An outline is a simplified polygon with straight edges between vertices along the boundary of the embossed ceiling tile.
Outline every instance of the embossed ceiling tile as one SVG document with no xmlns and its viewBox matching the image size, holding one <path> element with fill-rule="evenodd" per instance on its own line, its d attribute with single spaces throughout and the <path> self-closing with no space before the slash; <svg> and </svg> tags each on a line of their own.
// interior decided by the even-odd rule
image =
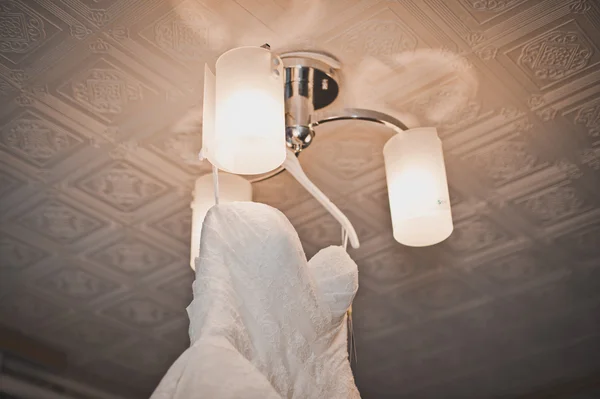
<svg viewBox="0 0 600 399">
<path fill-rule="evenodd" d="M 462 15 L 467 14 L 472 18 L 480 25 L 487 26 L 501 23 L 521 12 L 526 8 L 531 6 L 532 4 L 526 0 L 457 0 L 449 2 L 453 4 L 459 3 L 462 8 Z"/>
<path fill-rule="evenodd" d="M 186 79 L 199 83 L 203 76 L 196 74 L 206 62 L 213 63 L 219 54 L 236 45 L 256 45 L 256 39 L 262 36 L 269 37 L 271 32 L 235 2 L 231 1 L 218 2 L 185 0 L 176 2 L 170 1 L 161 2 L 159 6 L 145 13 L 142 18 L 136 18 L 129 26 L 130 36 L 133 41 L 126 44 L 132 53 L 144 56 L 151 61 L 151 67 L 173 82 L 183 83 Z"/>
<path fill-rule="evenodd" d="M 105 227 L 105 223 L 77 207 L 59 199 L 48 199 L 33 205 L 16 217 L 16 223 L 24 227 L 61 244 L 71 244 Z"/>
<path fill-rule="evenodd" d="M 94 197 L 99 199 L 117 210 L 125 212 L 133 212 L 166 194 L 170 190 L 167 184 L 148 174 L 132 164 L 126 161 L 116 160 L 102 166 L 100 168 L 77 180 L 74 185 L 81 190 Z"/>
<path fill-rule="evenodd" d="M 285 212 L 297 205 L 313 199 L 310 193 L 303 187 L 287 172 L 283 172 L 277 176 L 270 179 L 266 182 L 253 184 L 253 201 L 268 204 Z M 306 160 L 300 157 L 300 162 L 306 165 Z"/>
<path fill-rule="evenodd" d="M 4 101 L 9 102 L 8 98 L 12 98 L 12 96 L 16 93 L 16 89 L 13 85 L 9 79 L 5 78 L 0 75 L 0 96 L 3 100 Z"/>
<path fill-rule="evenodd" d="M 596 221 L 595 223 L 580 227 L 573 231 L 563 233 L 556 238 L 555 237 L 555 242 L 569 252 L 575 261 L 578 262 L 600 260 L 600 222 Z"/>
<path fill-rule="evenodd" d="M 176 318 L 177 314 L 166 306 L 155 300 L 147 296 L 134 295 L 108 307 L 102 311 L 103 314 L 134 328 L 146 329 L 145 328 L 157 327 Z"/>
<path fill-rule="evenodd" d="M 49 256 L 47 252 L 32 245 L 11 236 L 3 232 L 0 232 L 0 272 L 2 269 L 17 270 L 23 270 Z"/>
<path fill-rule="evenodd" d="M 64 160 L 75 151 L 81 148 L 84 143 L 82 137 L 59 125 L 40 113 L 27 110 L 16 116 L 12 120 L 2 127 L 0 134 L 0 144 L 4 150 L 27 162 L 39 167 L 46 167 Z"/>
<path fill-rule="evenodd" d="M 126 59 L 121 60 L 109 54 L 93 54 L 86 57 L 87 53 L 72 58 L 71 63 L 60 69 L 55 69 L 48 78 L 52 83 L 48 85 L 50 93 L 55 96 L 101 122 L 107 124 L 116 124 L 133 115 L 148 113 L 148 108 L 156 104 L 160 99 L 161 90 L 154 83 L 144 76 L 144 66 L 134 64 Z"/>
<path fill-rule="evenodd" d="M 172 8 L 167 6 L 158 17 L 148 18 L 144 22 L 148 25 L 139 30 L 139 36 L 149 44 L 164 52 L 167 57 L 183 63 L 194 61 L 207 61 L 211 59 L 216 48 L 221 46 L 220 38 L 215 36 L 219 19 L 201 3 L 188 0 L 184 1 Z"/>
<path fill-rule="evenodd" d="M 443 348 L 441 349 L 427 351 L 423 353 L 410 353 L 408 358 L 398 357 L 391 361 L 388 369 L 392 369 L 398 371 L 391 376 L 384 372 L 376 373 L 370 376 L 369 381 L 369 388 L 376 390 L 373 398 L 392 398 L 396 397 L 406 399 L 418 396 L 413 396 L 415 390 L 420 389 L 433 383 L 451 379 L 461 372 L 465 365 L 460 352 L 458 348 Z M 398 396 L 394 395 L 395 391 L 409 394 L 405 396 Z M 391 396 L 384 396 L 388 394 Z"/>
<path fill-rule="evenodd" d="M 353 312 L 359 359 L 355 372 L 363 398 L 497 397 L 500 388 L 517 396 L 530 379 L 558 377 L 568 357 L 571 371 L 597 368 L 595 352 L 561 352 L 547 369 L 525 359 L 543 347 L 598 330 L 595 302 L 600 301 L 600 253 L 596 180 L 600 166 L 600 109 L 598 100 L 600 7 L 594 0 L 424 0 L 420 1 L 330 0 L 315 30 L 307 31 L 291 9 L 293 0 L 219 0 L 135 1 L 122 0 L 0 1 L 0 64 L 8 66 L 0 74 L 0 127 L 24 120 L 20 128 L 0 131 L 0 148 L 6 159 L 0 167 L 1 218 L 6 236 L 0 237 L 0 320 L 39 338 L 56 338 L 59 346 L 67 350 L 71 370 L 88 366 L 90 375 L 74 377 L 109 390 L 122 390 L 123 398 L 148 397 L 170 360 L 188 345 L 185 307 L 190 299 L 193 274 L 189 269 L 189 204 L 193 178 L 209 171 L 209 165 L 191 166 L 201 143 L 200 117 L 190 126 L 178 121 L 202 96 L 202 63 L 211 63 L 220 52 L 213 46 L 223 32 L 242 44 L 268 43 L 276 26 L 285 26 L 276 38 L 285 44 L 317 37 L 312 48 L 326 49 L 344 62 L 348 81 L 368 87 L 356 101 L 378 100 L 397 110 L 421 114 L 418 125 L 437 125 L 444 145 L 456 231 L 447 241 L 433 247 L 410 249 L 393 241 L 381 148 L 393 132 L 371 123 L 333 123 L 318 127 L 316 141 L 299 158 L 308 176 L 345 212 L 357 227 L 362 248 L 348 251 L 359 266 L 361 281 Z M 327 245 L 341 243 L 341 227 L 286 173 L 254 186 L 255 200 L 279 207 L 298 229 L 308 256 Z M 460 54 L 458 65 L 476 73 L 479 86 L 476 98 L 454 90 L 462 80 L 438 65 L 429 69 L 405 65 L 395 70 L 382 63 L 362 76 L 346 68 L 369 56 L 376 59 L 431 49 L 434 54 Z M 82 255 L 98 267 L 78 267 L 47 256 L 58 245 L 68 261 Z M 465 103 L 440 122 L 431 122 L 444 103 L 456 105 Z M 5 5 L 33 11 L 17 24 Z M 21 54 L 7 48 L 7 43 L 24 43 L 23 35 L 31 35 Z M 20 147 L 7 146 L 4 137 L 17 130 Z M 41 36 L 26 27 L 39 16 Z M 167 126 L 188 126 L 184 133 L 171 133 Z M 61 307 L 64 298 L 74 305 L 72 310 Z M 90 137 L 94 146 L 78 147 Z"/>
<path fill-rule="evenodd" d="M 178 302 L 181 306 L 183 308 L 187 307 L 191 302 L 193 298 L 193 291 L 192 284 L 195 279 L 195 274 L 190 270 L 185 270 L 185 273 L 179 273 L 173 277 L 171 272 L 170 276 L 160 280 L 167 280 L 162 282 L 157 286 L 157 290 L 164 292 L 167 295 L 176 297 Z M 184 269 L 185 265 L 181 265 L 180 269 Z"/>
<path fill-rule="evenodd" d="M 319 210 L 315 213 L 313 218 L 297 223 L 293 223 L 302 242 L 307 244 L 312 248 L 316 248 L 320 249 L 332 245 L 341 245 L 342 241 L 341 237 L 342 233 L 341 225 L 328 213 Z M 368 240 L 372 238 L 377 234 L 374 227 L 367 221 L 357 213 L 355 209 L 343 207 L 342 211 L 346 214 L 352 223 L 360 240 Z"/>
<path fill-rule="evenodd" d="M 87 317 L 73 323 L 69 323 L 53 330 L 45 339 L 67 350 L 71 349 L 75 346 L 88 350 L 106 351 L 128 338 L 129 334 L 120 328 L 99 319 L 91 319 Z"/>
<path fill-rule="evenodd" d="M 478 307 L 452 315 L 445 321 L 454 327 L 452 334 L 457 344 L 468 345 L 470 341 L 477 339 L 485 340 L 485 336 L 508 334 L 511 329 L 527 321 L 527 316 L 520 313 L 518 308 L 514 303 L 504 300 L 491 300 L 486 303 Z"/>
<path fill-rule="evenodd" d="M 581 309 L 591 315 L 600 308 L 600 263 L 596 261 L 586 265 L 588 267 L 581 267 L 574 270 L 574 278 L 576 282 L 577 295 L 581 298 L 585 298 L 587 300 L 579 302 L 582 304 Z M 594 307 L 592 309 L 585 310 L 590 306 Z"/>
<path fill-rule="evenodd" d="M 447 391 L 457 392 L 458 397 L 467 397 L 476 395 L 472 397 L 493 397 L 499 395 L 508 396 L 522 396 L 521 392 L 545 392 L 549 386 L 554 387 L 562 386 L 557 381 L 583 381 L 582 376 L 595 374 L 595 367 L 589 363 L 582 367 L 577 358 L 581 359 L 594 358 L 597 350 L 596 345 L 583 338 L 582 342 L 572 342 L 561 347 L 553 347 L 546 350 L 533 353 L 527 350 L 529 357 L 524 353 L 502 362 L 497 366 L 493 366 L 489 361 L 480 366 L 462 373 L 459 378 L 447 384 L 436 385 L 422 392 L 422 396 L 414 397 L 443 397 Z M 498 383 L 500 374 L 510 376 L 510 383 L 506 385 Z M 567 388 L 565 397 L 574 398 L 589 398 L 584 394 L 569 394 Z M 573 367 L 563 367 L 569 358 L 568 363 Z M 587 393 L 587 388 L 582 390 Z"/>
<path fill-rule="evenodd" d="M 591 145 L 596 145 L 600 144 L 600 95 L 596 95 L 579 106 L 570 110 L 566 110 L 562 115 L 578 130 L 584 131 L 582 136 L 588 140 Z"/>
<path fill-rule="evenodd" d="M 0 170 L 0 198 L 6 195 L 12 194 L 25 184 L 25 182 L 9 173 L 3 170 Z M 3 204 L 0 208 L 0 216 L 6 211 Z"/>
<path fill-rule="evenodd" d="M 475 149 L 461 155 L 460 158 L 464 163 L 469 165 L 473 172 L 490 181 L 494 186 L 499 187 L 515 180 L 523 178 L 548 166 L 544 159 L 544 155 L 536 151 L 526 134 L 521 131 L 517 130 L 488 142 Z"/>
<path fill-rule="evenodd" d="M 366 338 L 370 335 L 375 334 L 379 335 L 392 328 L 396 329 L 400 326 L 412 322 L 414 318 L 413 314 L 400 312 L 397 307 L 393 307 L 384 297 L 376 297 L 370 293 L 366 293 L 367 289 L 359 289 L 356 298 L 353 304 L 353 326 L 357 333 Z"/>
<path fill-rule="evenodd" d="M 111 22 L 120 17 L 133 5 L 137 5 L 136 2 L 131 2 L 123 0 L 65 0 L 64 2 L 77 11 L 90 23 L 99 28 L 105 27 Z"/>
<path fill-rule="evenodd" d="M 98 385 L 101 387 L 110 387 L 112 391 L 122 392 L 126 389 L 127 398 L 138 399 L 147 398 L 151 393 L 150 391 L 154 389 L 160 380 L 160 376 L 154 376 L 150 377 L 144 374 L 121 365 L 115 362 L 111 359 L 99 359 L 91 362 L 73 372 L 76 378 L 84 378 L 93 385 Z"/>
<path fill-rule="evenodd" d="M 377 363 L 376 358 L 388 358 L 395 363 L 397 359 L 404 359 L 410 362 L 414 361 L 414 356 L 433 352 L 456 345 L 459 340 L 459 335 L 456 330 L 450 329 L 437 320 L 425 322 L 416 322 L 402 328 L 388 331 L 384 334 L 378 334 L 371 336 L 366 336 L 363 334 L 356 334 L 357 343 L 357 347 L 369 349 L 365 350 L 359 349 L 359 356 L 362 351 L 362 357 L 365 361 L 364 365 L 372 365 Z M 356 365 L 361 368 L 361 361 Z"/>
<path fill-rule="evenodd" d="M 161 131 L 143 142 L 141 146 L 156 154 L 160 157 L 171 163 L 180 169 L 198 176 L 211 172 L 210 162 L 206 161 L 198 164 L 198 155 L 202 147 L 202 134 L 198 131 L 191 132 L 185 131 L 172 131 L 169 129 Z"/>
<path fill-rule="evenodd" d="M 450 310 L 457 310 L 468 304 L 477 302 L 482 299 L 481 295 L 466 283 L 458 278 L 446 272 L 439 272 L 427 276 L 414 282 L 413 284 L 402 285 L 386 294 L 393 302 L 403 302 L 408 304 L 415 309 L 422 315 L 431 315 Z"/>
<path fill-rule="evenodd" d="M 388 238 L 392 236 L 392 227 L 388 193 L 385 181 L 385 171 L 381 168 L 372 172 L 368 172 L 360 177 L 360 181 L 364 182 L 364 185 L 357 184 L 357 188 L 348 193 L 339 196 L 341 189 L 328 195 L 336 205 L 345 209 L 360 209 L 359 216 L 364 219 L 368 220 L 373 229 L 378 235 L 383 234 Z M 367 241 L 363 238 L 360 243 L 364 243 Z"/>
<path fill-rule="evenodd" d="M 17 66 L 22 67 L 32 62 L 27 59 L 43 47 L 52 47 L 68 37 L 64 33 L 69 28 L 66 24 L 34 3 L 27 1 L 5 1 L 0 4 L 0 52 L 0 61 L 9 68 Z M 57 51 L 61 50 L 59 45 Z"/>
<path fill-rule="evenodd" d="M 598 334 L 599 323 L 588 309 L 584 312 L 572 312 L 558 318 L 550 318 L 538 324 L 531 325 L 527 325 L 511 337 L 511 340 L 503 342 L 504 346 L 498 345 L 500 350 L 507 352 L 514 348 L 513 342 L 517 341 L 521 344 L 519 346 L 528 348 L 529 351 L 534 352 L 546 350 L 563 346 L 566 343 L 574 342 L 580 339 Z"/>
<path fill-rule="evenodd" d="M 385 4 L 381 3 L 365 11 L 361 17 L 346 22 L 327 33 L 326 47 L 336 49 L 336 55 L 342 58 L 346 64 L 358 63 L 363 56 L 371 56 L 377 58 L 389 57 L 405 51 L 411 51 L 416 49 L 420 43 L 419 37 L 407 24 L 404 20 Z"/>
<path fill-rule="evenodd" d="M 35 280 L 32 284 L 40 288 L 40 290 L 52 293 L 63 298 L 67 301 L 92 301 L 102 296 L 109 294 L 119 287 L 117 283 L 90 271 L 85 269 L 85 265 L 81 264 L 77 266 L 67 266 L 53 270 L 42 277 Z"/>
<path fill-rule="evenodd" d="M 549 259 L 549 254 L 544 255 L 531 250 L 524 250 L 519 252 L 488 260 L 480 264 L 473 269 L 473 273 L 483 276 L 494 285 L 496 289 L 503 293 L 512 291 L 516 288 L 521 287 L 537 280 L 541 280 L 550 274 L 554 273 L 559 266 L 555 261 Z"/>
<path fill-rule="evenodd" d="M 598 348 L 596 342 L 590 338 L 569 342 L 565 342 L 560 346 L 533 353 L 526 357 L 520 356 L 514 358 L 495 367 L 489 367 L 485 372 L 494 375 L 506 375 L 510 382 L 500 387 L 496 384 L 490 384 L 488 392 L 509 397 L 519 395 L 520 392 L 535 392 L 551 386 L 556 386 L 558 381 L 580 381 L 584 376 L 589 375 L 597 371 L 598 363 Z M 565 364 L 574 365 L 566 368 Z M 494 377 L 491 381 L 498 381 Z"/>
<path fill-rule="evenodd" d="M 29 292 L 21 287 L 3 296 L 0 302 L 0 319 L 2 324 L 15 326 L 21 329 L 25 332 L 34 332 L 39 330 L 49 323 L 71 312 L 71 310 L 58 305 L 52 302 L 47 298 Z"/>
<path fill-rule="evenodd" d="M 600 147 L 592 149 L 586 149 L 582 151 L 580 155 L 582 163 L 591 169 L 596 172 L 600 171 Z M 600 144 L 600 141 L 597 143 Z"/>
<path fill-rule="evenodd" d="M 446 247 L 455 253 L 464 255 L 505 243 L 509 240 L 508 233 L 490 219 L 484 216 L 474 216 L 467 219 L 455 223 L 453 234 L 441 245 Z"/>
<path fill-rule="evenodd" d="M 567 218 L 579 215 L 594 208 L 594 202 L 582 190 L 578 190 L 575 186 L 568 181 L 563 181 L 558 184 L 547 187 L 543 189 L 514 200 L 515 208 L 523 214 L 531 221 L 532 225 L 543 227 L 559 223 Z"/>
<path fill-rule="evenodd" d="M 391 132 L 382 127 L 364 122 L 354 122 L 350 124 L 339 125 L 339 130 L 327 130 L 323 128 L 320 132 L 319 151 L 309 154 L 305 157 L 301 157 L 301 162 L 307 168 L 315 171 L 308 175 L 332 186 L 336 190 L 330 190 L 337 196 L 345 195 L 363 187 L 366 183 L 371 183 L 370 173 L 379 169 L 383 171 L 384 164 L 383 153 L 383 146 L 390 136 Z"/>
<path fill-rule="evenodd" d="M 283 35 L 287 40 L 293 32 L 297 34 L 290 39 L 296 43 L 311 42 L 317 37 L 337 26 L 349 18 L 362 13 L 369 7 L 377 3 L 377 0 L 337 0 L 310 2 L 287 0 L 272 0 L 257 2 L 253 0 L 236 0 L 236 2 L 250 12 L 253 16 L 272 29 L 276 34 Z M 297 9 L 304 14 L 298 23 Z M 289 25 L 295 22 L 299 25 L 291 29 Z M 287 46 L 292 43 L 283 43 Z"/>
<path fill-rule="evenodd" d="M 191 223 L 192 211 L 189 205 L 183 208 L 171 213 L 157 221 L 152 223 L 151 226 L 166 235 L 186 244 L 186 246 L 190 244 L 191 236 Z"/>
<path fill-rule="evenodd" d="M 370 280 L 383 291 L 391 287 L 407 283 L 415 278 L 431 272 L 437 269 L 436 265 L 431 262 L 426 262 L 421 259 L 409 248 L 396 243 L 391 246 L 377 249 L 377 251 L 371 254 L 366 254 L 362 250 L 360 256 L 357 260 L 361 277 L 361 281 L 366 278 Z"/>
<path fill-rule="evenodd" d="M 565 276 L 547 281 L 540 280 L 537 285 L 527 290 L 519 292 L 508 298 L 512 302 L 521 307 L 521 311 L 530 316 L 532 322 L 534 318 L 542 318 L 551 315 L 569 311 L 580 302 L 577 300 L 587 299 L 583 292 L 578 292 L 578 281 L 571 276 Z"/>
<path fill-rule="evenodd" d="M 190 340 L 188 331 L 189 329 L 189 321 L 186 317 L 182 323 L 177 323 L 174 328 L 167 331 L 163 334 L 161 334 L 161 338 L 166 342 L 167 342 L 182 353 L 185 349 L 189 348 L 190 344 Z"/>
<path fill-rule="evenodd" d="M 502 50 L 502 55 L 497 56 L 500 63 L 532 91 L 536 90 L 543 92 L 565 84 L 575 78 L 582 77 L 582 71 L 597 70 L 600 63 L 600 54 L 592 38 L 599 35 L 598 27 L 594 27 L 590 20 L 583 15 L 573 14 L 564 17 L 551 24 L 546 25 L 532 35 L 516 41 Z"/>
<path fill-rule="evenodd" d="M 160 268 L 167 266 L 180 259 L 159 245 L 155 244 L 140 236 L 128 236 L 124 238 L 117 238 L 86 255 L 88 259 L 101 265 L 111 268 L 121 274 L 139 277 L 148 275 Z"/>
<path fill-rule="evenodd" d="M 449 380 L 454 374 L 468 366 L 463 356 L 453 352 L 453 348 L 436 346 L 424 347 L 418 351 L 390 352 L 399 347 L 404 347 L 402 340 L 405 335 L 399 335 L 397 340 L 386 340 L 384 346 L 390 349 L 386 355 L 386 363 L 377 361 L 373 364 L 372 359 L 376 356 L 371 356 L 371 347 L 364 344 L 358 343 L 358 355 L 362 360 L 358 361 L 354 368 L 357 375 L 357 382 L 362 398 L 368 399 L 383 398 L 389 399 L 394 398 L 422 397 L 412 393 L 416 388 L 442 380 Z M 462 360 L 461 368 L 443 371 L 439 369 L 440 363 L 449 361 L 442 357 L 456 355 Z M 411 393 L 407 396 L 395 395 L 394 392 Z M 435 373 L 431 376 L 426 375 L 435 369 Z M 388 374 L 388 370 L 394 370 L 394 374 Z M 434 359 L 439 358 L 437 365 Z M 374 365 L 369 368 L 368 364 Z M 428 363 L 433 361 L 433 365 Z M 402 386 L 401 390 L 397 386 Z"/>
<path fill-rule="evenodd" d="M 121 350 L 110 358 L 122 365 L 131 369 L 138 370 L 142 373 L 151 375 L 152 376 L 164 374 L 180 353 L 168 346 L 163 342 L 155 340 L 138 340 L 136 343 Z M 148 350 L 148 348 L 156 348 L 153 350 Z"/>
<path fill-rule="evenodd" d="M 464 73 L 459 70 L 449 73 L 441 79 L 437 79 L 408 93 L 398 92 L 390 97 L 390 103 L 395 104 L 395 108 L 406 110 L 416 116 L 423 124 L 427 123 L 436 127 L 446 150 L 450 150 L 464 142 L 468 142 L 479 139 L 484 133 L 497 129 L 520 116 L 525 115 L 514 104 L 504 84 L 495 77 L 482 73 L 481 69 L 474 66 L 471 57 L 465 57 L 462 61 L 471 65 Z M 411 79 L 417 74 L 412 70 L 410 75 L 406 75 Z"/>
</svg>

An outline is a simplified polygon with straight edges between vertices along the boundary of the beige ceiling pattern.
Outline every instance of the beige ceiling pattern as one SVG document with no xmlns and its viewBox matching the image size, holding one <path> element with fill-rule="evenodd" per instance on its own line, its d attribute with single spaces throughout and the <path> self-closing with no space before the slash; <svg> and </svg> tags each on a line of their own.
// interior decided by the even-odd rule
<svg viewBox="0 0 600 399">
<path fill-rule="evenodd" d="M 449 240 L 432 248 L 406 248 L 392 240 L 381 148 L 392 132 L 363 122 L 322 126 L 314 143 L 300 158 L 309 176 L 345 211 L 357 229 L 362 245 L 351 253 L 359 265 L 361 289 L 355 304 L 355 333 L 358 346 L 357 381 L 365 398 L 512 397 L 598 371 L 600 359 L 600 5 L 592 0 L 327 0 L 327 12 L 319 14 L 307 43 L 329 50 L 350 66 L 367 57 L 384 61 L 406 51 L 431 49 L 458 54 L 477 73 L 478 94 L 438 126 L 445 150 L 455 229 Z M 0 0 L 0 321 L 68 352 L 69 374 L 130 397 L 146 397 L 173 360 L 185 348 L 192 275 L 188 265 L 192 183 L 208 166 L 190 164 L 200 146 L 200 132 L 176 132 L 172 128 L 200 98 L 203 63 L 215 61 L 214 41 L 223 25 L 239 26 L 261 40 L 276 37 L 294 26 L 280 23 L 291 5 L 289 0 Z M 339 243 L 340 227 L 290 176 L 284 174 L 255 186 L 255 200 L 281 208 L 296 227 L 309 256 L 326 245 Z M 409 68 L 398 67 L 392 77 L 371 76 L 374 93 L 386 92 L 386 104 L 420 118 L 449 95 L 452 76 L 426 77 Z"/>
</svg>

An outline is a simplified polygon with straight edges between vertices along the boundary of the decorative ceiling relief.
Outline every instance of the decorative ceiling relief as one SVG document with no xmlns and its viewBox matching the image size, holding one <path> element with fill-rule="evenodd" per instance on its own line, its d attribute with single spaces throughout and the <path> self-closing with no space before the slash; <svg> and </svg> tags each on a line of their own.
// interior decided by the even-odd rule
<svg viewBox="0 0 600 399">
<path fill-rule="evenodd" d="M 175 313 L 168 309 L 164 305 L 160 304 L 155 300 L 147 297 L 133 297 L 116 304 L 103 311 L 105 315 L 134 328 L 147 327 L 156 327 L 166 322 L 171 320 L 175 317 Z"/>
<path fill-rule="evenodd" d="M 525 3 L 525 0 L 460 0 L 473 10 L 480 11 L 484 11 L 493 13 L 497 13 L 502 12 L 521 3 Z"/>
<path fill-rule="evenodd" d="M 3 234 L 0 237 L 0 267 L 9 269 L 22 270 L 32 265 L 45 258 L 48 254 L 44 251 L 24 242 Z"/>
<path fill-rule="evenodd" d="M 88 259 L 105 266 L 112 268 L 118 272 L 123 273 L 128 275 L 143 276 L 162 266 L 166 266 L 174 262 L 176 258 L 163 250 L 158 246 L 135 237 L 120 238 L 119 240 L 88 255 Z"/>
<path fill-rule="evenodd" d="M 89 301 L 106 294 L 116 289 L 119 286 L 115 283 L 73 266 L 69 266 L 58 270 L 54 270 L 49 274 L 36 281 L 35 284 L 43 290 L 47 290 L 63 296 L 67 300 L 84 300 Z"/>
<path fill-rule="evenodd" d="M 358 54 L 366 54 L 377 57 L 380 56 L 392 56 L 401 52 L 409 50 L 414 50 L 417 46 L 417 37 L 399 20 L 374 19 L 362 23 L 346 32 L 340 37 L 333 40 L 338 40 L 342 43 L 341 48 L 343 52 Z"/>
<path fill-rule="evenodd" d="M 360 122 L 329 124 L 317 128 L 314 142 L 297 158 L 311 180 L 344 211 L 355 226 L 361 246 L 348 251 L 358 265 L 360 286 L 352 311 L 359 361 L 352 364 L 363 399 L 496 397 L 504 394 L 516 398 L 584 376 L 599 376 L 600 222 L 600 2 L 591 0 L 64 0 L 0 0 L 0 326 L 16 329 L 64 352 L 69 360 L 66 376 L 130 399 L 147 398 L 171 362 L 188 346 L 186 307 L 191 299 L 194 275 L 189 268 L 193 181 L 212 169 L 198 160 L 202 137 L 203 66 L 231 47 L 270 44 L 273 49 L 326 51 L 342 62 L 341 96 L 331 107 L 362 107 L 387 112 L 411 127 L 437 127 L 444 151 L 454 230 L 448 239 L 434 246 L 413 249 L 394 241 L 382 147 L 395 135 L 386 127 Z M 287 171 L 268 180 L 253 184 L 253 200 L 277 207 L 293 222 L 309 257 L 325 246 L 341 244 L 341 227 Z"/>
<path fill-rule="evenodd" d="M 519 58 L 519 64 L 541 81 L 555 81 L 560 80 L 579 71 L 588 65 L 593 51 L 590 45 L 583 40 L 581 32 L 573 31 L 556 30 L 548 33 L 524 47 Z"/>
<path fill-rule="evenodd" d="M 168 188 L 165 184 L 150 176 L 128 163 L 120 161 L 116 161 L 95 172 L 93 176 L 85 177 L 76 183 L 77 187 L 94 197 L 102 200 L 119 211 L 126 212 L 131 212 L 136 210 L 150 201 L 167 192 Z"/>
<path fill-rule="evenodd" d="M 447 246 L 458 253 L 475 251 L 484 249 L 506 241 L 507 237 L 503 231 L 489 219 L 482 217 L 475 217 L 456 223 L 455 230 L 446 243 Z"/>
<path fill-rule="evenodd" d="M 49 238 L 59 243 L 65 244 L 73 242 L 86 236 L 97 230 L 103 226 L 102 222 L 59 200 L 50 200 L 38 204 L 17 219 L 17 223 L 24 227 Z"/>
<path fill-rule="evenodd" d="M 25 7 L 16 2 L 6 2 L 0 5 L 0 14 L 2 21 L 0 33 L 0 53 L 9 54 L 21 54 L 30 52 L 46 39 L 46 32 L 43 19 Z"/>
<path fill-rule="evenodd" d="M 64 87 L 62 91 L 74 100 L 84 106 L 88 108 L 93 112 L 102 115 L 121 114 L 129 105 L 144 100 L 144 90 L 141 84 L 134 79 L 115 68 L 111 68 L 110 64 L 100 61 L 97 66 L 105 66 L 105 68 L 94 68 L 89 70 L 79 78 L 72 81 L 69 88 Z"/>
<path fill-rule="evenodd" d="M 97 321 L 92 321 L 85 319 L 74 323 L 70 323 L 54 332 L 52 340 L 58 344 L 61 348 L 67 348 L 72 347 L 74 343 L 85 350 L 101 350 L 107 347 L 111 347 L 129 337 L 126 333 L 119 329 Z"/>
<path fill-rule="evenodd" d="M 2 128 L 1 139 L 2 145 L 6 147 L 7 151 L 28 162 L 30 162 L 39 167 L 43 167 L 53 163 L 59 162 L 83 144 L 83 140 L 76 135 L 66 130 L 55 125 L 40 115 L 30 111 L 25 111 Z"/>
<path fill-rule="evenodd" d="M 165 15 L 142 32 L 142 36 L 147 38 L 161 50 L 181 61 L 204 59 L 206 56 L 210 38 L 210 23 L 208 19 L 210 12 L 195 5 L 188 6 L 184 3 Z"/>
<path fill-rule="evenodd" d="M 509 182 L 528 175 L 543 168 L 545 165 L 534 152 L 531 151 L 531 147 L 521 133 L 518 132 L 493 142 L 487 146 L 482 147 L 463 157 L 464 161 L 470 164 L 475 171 L 483 172 L 485 177 L 489 178 L 497 187 Z"/>
<path fill-rule="evenodd" d="M 575 124 L 584 126 L 588 131 L 589 136 L 593 139 L 598 139 L 600 136 L 600 104 L 594 104 L 581 108 L 576 115 L 574 120 Z"/>
<path fill-rule="evenodd" d="M 563 183 L 559 185 L 547 188 L 527 197 L 515 201 L 515 205 L 523 209 L 532 219 L 533 224 L 543 226 L 560 222 L 567 217 L 574 216 L 594 208 L 587 200 L 586 196 L 582 196 L 575 187 Z"/>
</svg>

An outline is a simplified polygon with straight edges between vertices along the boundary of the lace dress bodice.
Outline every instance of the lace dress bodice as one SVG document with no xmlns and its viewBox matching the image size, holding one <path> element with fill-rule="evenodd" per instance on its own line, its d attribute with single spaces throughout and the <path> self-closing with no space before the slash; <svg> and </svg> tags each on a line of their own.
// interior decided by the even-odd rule
<svg viewBox="0 0 600 399">
<path fill-rule="evenodd" d="M 215 206 L 209 211 L 203 225 L 200 256 L 196 261 L 196 279 L 193 285 L 194 298 L 187 310 L 190 320 L 190 346 L 171 367 L 150 399 L 186 399 L 190 398 L 306 399 L 310 398 L 349 399 L 360 398 L 349 364 L 347 346 L 346 313 L 358 288 L 358 273 L 356 265 L 343 248 L 334 246 L 323 249 L 308 262 L 296 232 L 285 216 L 274 208 L 259 203 L 231 203 Z"/>
</svg>

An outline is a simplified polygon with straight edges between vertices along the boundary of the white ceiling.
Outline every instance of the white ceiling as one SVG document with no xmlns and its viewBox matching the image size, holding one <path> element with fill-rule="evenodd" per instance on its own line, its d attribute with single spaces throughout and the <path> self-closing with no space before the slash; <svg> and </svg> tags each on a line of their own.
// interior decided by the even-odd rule
<svg viewBox="0 0 600 399">
<path fill-rule="evenodd" d="M 354 308 L 358 358 L 356 377 L 364 398 L 512 397 L 600 371 L 600 89 L 600 5 L 594 0 L 332 0 L 302 5 L 286 0 L 60 0 L 0 0 L 0 322 L 67 352 L 70 375 L 131 397 L 146 397 L 169 365 L 185 347 L 192 274 L 188 267 L 192 181 L 209 168 L 188 164 L 199 148 L 200 132 L 174 129 L 200 102 L 204 62 L 213 62 L 221 50 L 233 45 L 270 43 L 274 49 L 326 49 L 345 65 L 345 92 L 337 105 L 374 107 L 396 113 L 412 124 L 437 125 L 445 150 L 456 232 L 445 243 L 429 248 L 405 248 L 392 239 L 381 150 L 391 131 L 364 122 L 332 124 L 319 128 L 314 144 L 299 158 L 308 175 L 344 210 L 356 227 L 363 246 L 350 252 L 359 265 L 361 287 Z M 308 255 L 340 238 L 339 225 L 286 173 L 255 186 L 255 199 L 283 210 L 298 230 Z"/>
</svg>

